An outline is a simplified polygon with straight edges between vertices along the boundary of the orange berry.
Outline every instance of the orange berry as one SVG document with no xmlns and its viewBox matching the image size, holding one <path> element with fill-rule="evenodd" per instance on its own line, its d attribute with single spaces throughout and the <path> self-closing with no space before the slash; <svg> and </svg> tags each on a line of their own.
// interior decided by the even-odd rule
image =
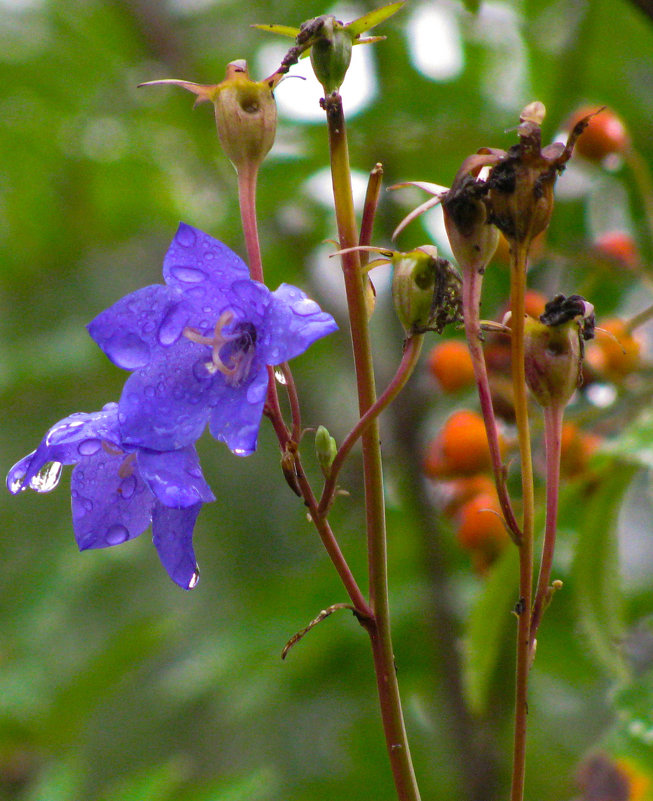
<svg viewBox="0 0 653 801">
<path fill-rule="evenodd" d="M 468 550 L 479 551 L 487 558 L 491 559 L 497 556 L 505 545 L 509 542 L 509 536 L 504 525 L 496 493 L 482 492 L 464 504 L 459 511 L 458 522 L 456 533 L 457 540 L 462 547 Z"/>
<path fill-rule="evenodd" d="M 625 231 L 606 231 L 595 240 L 594 245 L 600 254 L 616 262 L 620 265 L 630 268 L 636 267 L 639 261 L 639 255 L 634 241 L 630 235 Z"/>
<path fill-rule="evenodd" d="M 574 477 L 582 474 L 586 471 L 589 460 L 591 456 L 601 443 L 601 437 L 582 431 L 574 422 L 565 422 L 562 427 L 561 438 L 561 473 L 568 477 Z"/>
<path fill-rule="evenodd" d="M 612 111 L 606 108 L 590 120 L 588 126 L 579 138 L 575 146 L 575 151 L 590 161 L 601 162 L 609 155 L 623 153 L 629 145 L 629 137 L 623 121 Z M 597 110 L 598 106 L 594 107 L 585 107 L 577 110 L 568 121 L 566 127 L 570 130 L 584 117 Z"/>
<path fill-rule="evenodd" d="M 596 339 L 588 350 L 587 358 L 592 367 L 610 381 L 618 382 L 639 368 L 641 363 L 640 350 L 640 343 L 626 329 L 626 325 L 622 320 L 615 318 L 600 323 L 596 331 Z"/>
<path fill-rule="evenodd" d="M 491 467 L 491 459 L 484 422 L 481 416 L 473 411 L 461 410 L 452 414 L 445 423 L 439 436 L 443 460 L 448 469 L 448 473 L 453 476 L 460 475 L 470 475 L 485 471 Z"/>
<path fill-rule="evenodd" d="M 444 393 L 454 393 L 473 384 L 474 380 L 474 373 L 471 356 L 465 343 L 459 340 L 445 340 L 434 346 L 428 355 L 428 366 L 432 374 L 437 380 Z"/>
<path fill-rule="evenodd" d="M 482 473 L 476 475 L 454 479 L 447 485 L 447 498 L 442 513 L 449 517 L 456 515 L 460 509 L 465 503 L 481 493 L 487 494 L 491 494 L 495 492 L 495 487 L 494 482 L 488 474 Z"/>
</svg>

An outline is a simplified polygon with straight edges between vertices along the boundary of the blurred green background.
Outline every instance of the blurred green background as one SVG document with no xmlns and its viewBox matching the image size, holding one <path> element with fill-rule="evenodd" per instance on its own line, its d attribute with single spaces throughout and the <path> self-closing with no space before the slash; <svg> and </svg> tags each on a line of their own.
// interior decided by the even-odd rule
<svg viewBox="0 0 653 801">
<path fill-rule="evenodd" d="M 280 661 L 284 643 L 327 605 L 347 599 L 301 505 L 283 481 L 273 434 L 264 423 L 258 453 L 242 461 L 206 436 L 199 444 L 205 473 L 218 498 L 201 512 L 194 540 L 202 574 L 198 589 L 185 594 L 169 581 L 146 534 L 119 548 L 78 554 L 72 532 L 66 476 L 52 495 L 0 496 L 0 799 L 27 801 L 330 801 L 393 798 L 366 635 L 347 612 L 334 614 Z M 218 149 L 210 107 L 191 110 L 192 96 L 173 88 L 135 89 L 139 82 L 169 77 L 209 83 L 221 81 L 227 61 L 245 57 L 258 79 L 274 71 L 286 44 L 249 28 L 255 22 L 295 24 L 332 9 L 311 0 L 128 0 L 0 0 L 0 455 L 4 471 L 36 445 L 51 424 L 74 411 L 92 411 L 119 397 L 124 377 L 89 340 L 83 325 L 125 293 L 161 280 L 161 260 L 180 219 L 208 231 L 243 255 L 234 171 Z M 449 184 L 463 158 L 481 146 L 510 147 L 522 105 L 537 98 L 548 106 L 544 138 L 551 140 L 577 105 L 609 105 L 621 115 L 645 163 L 653 159 L 653 29 L 647 15 L 625 0 L 532 0 L 465 4 L 451 0 L 412 1 L 378 31 L 389 38 L 372 48 L 356 48 L 356 66 L 343 88 L 356 186 L 378 160 L 384 164 L 387 185 L 410 179 Z M 643 412 L 650 403 L 651 374 L 644 369 L 631 385 L 615 388 L 602 406 L 579 400 L 580 412 L 610 436 L 593 480 L 565 485 L 556 573 L 566 584 L 546 616 L 532 680 L 527 798 L 562 799 L 579 795 L 575 774 L 585 755 L 596 748 L 647 773 L 653 741 L 653 543 L 649 494 L 653 425 Z M 464 798 L 487 801 L 506 797 L 510 766 L 515 555 L 511 549 L 484 578 L 475 575 L 419 471 L 426 443 L 453 406 L 474 406 L 473 396 L 444 397 L 422 369 L 383 422 L 390 540 L 390 572 L 396 658 L 415 763 L 425 800 Z M 338 318 L 342 330 L 293 363 L 307 427 L 323 423 L 341 440 L 356 417 L 338 266 L 327 258 L 335 228 L 328 195 L 326 137 L 312 83 L 289 78 L 279 88 L 280 121 L 277 142 L 262 170 L 258 200 L 267 283 L 297 282 Z M 648 264 L 653 251 L 636 176 L 618 160 L 606 166 L 577 163 L 562 178 L 546 252 L 533 270 L 533 284 L 549 294 L 580 292 L 592 299 L 600 317 L 639 311 L 652 301 L 646 267 L 640 277 L 592 256 L 592 240 L 613 227 L 630 232 Z M 350 496 L 337 500 L 331 520 L 361 585 L 366 571 L 358 455 L 341 475 Z M 402 335 L 391 311 L 386 276 L 380 275 L 373 327 L 381 386 L 401 356 Z M 395 225 L 423 196 L 405 190 L 382 195 L 374 242 L 387 247 Z M 507 298 L 507 270 L 499 264 L 488 272 L 483 313 L 495 317 Z M 403 250 L 433 240 L 447 252 L 435 214 L 401 234 Z M 378 4 L 361 2 L 335 11 L 346 22 Z M 306 460 L 316 480 L 310 435 L 305 441 Z"/>
</svg>

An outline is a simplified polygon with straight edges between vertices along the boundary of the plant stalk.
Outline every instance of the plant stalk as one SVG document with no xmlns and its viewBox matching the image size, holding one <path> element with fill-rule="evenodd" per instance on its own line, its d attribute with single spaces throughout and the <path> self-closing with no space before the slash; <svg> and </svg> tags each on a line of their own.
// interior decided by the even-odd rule
<svg viewBox="0 0 653 801">
<path fill-rule="evenodd" d="M 561 437 L 564 407 L 558 403 L 544 408 L 546 467 L 546 521 L 539 576 L 531 620 L 531 630 L 530 634 L 531 652 L 533 652 L 537 632 L 542 616 L 551 597 L 550 579 L 556 538 L 560 472 Z"/>
<path fill-rule="evenodd" d="M 362 435 L 362 445 L 365 493 L 370 605 L 374 618 L 366 624 L 371 641 L 382 717 L 388 753 L 398 797 L 401 801 L 419 801 L 419 795 L 408 745 L 396 675 L 391 637 L 387 579 L 387 551 L 382 466 L 378 419 L 373 419 Z M 342 255 L 342 265 L 349 312 L 351 336 L 355 365 L 360 417 L 375 404 L 376 394 L 363 275 L 358 252 L 351 251 Z M 335 91 L 324 100 L 328 131 L 334 199 L 340 249 L 354 248 L 359 241 L 352 195 L 350 166 L 344 114 L 340 95 Z"/>
<path fill-rule="evenodd" d="M 522 534 L 519 550 L 520 562 L 518 618 L 516 665 L 515 722 L 511 801 L 523 801 L 524 792 L 528 704 L 527 700 L 529 671 L 531 662 L 530 635 L 533 570 L 534 504 L 534 490 L 524 353 L 524 329 L 527 244 L 513 241 L 511 245 L 511 299 L 512 321 L 511 352 L 514 404 L 520 455 L 523 505 Z"/>
</svg>

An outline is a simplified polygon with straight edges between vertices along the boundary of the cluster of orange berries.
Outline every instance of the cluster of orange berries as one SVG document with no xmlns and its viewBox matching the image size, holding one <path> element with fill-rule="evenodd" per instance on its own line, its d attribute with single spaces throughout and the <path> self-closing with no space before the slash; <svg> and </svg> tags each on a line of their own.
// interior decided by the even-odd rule
<svg viewBox="0 0 653 801">
<path fill-rule="evenodd" d="M 458 543 L 471 553 L 475 566 L 480 569 L 486 568 L 509 541 L 491 474 L 491 460 L 483 419 L 477 412 L 462 410 L 453 413 L 428 447 L 423 466 L 427 477 L 445 483 L 448 495 L 443 511 L 454 522 Z M 597 380 L 619 384 L 641 366 L 640 344 L 623 321 L 617 318 L 598 322 L 595 339 L 587 345 L 584 374 L 585 386 Z M 454 394 L 469 390 L 474 384 L 474 371 L 470 354 L 464 341 L 459 339 L 447 339 L 434 346 L 428 357 L 428 368 L 443 393 Z M 585 132 L 576 145 L 577 152 L 588 161 L 602 163 L 610 157 L 624 155 L 631 145 L 624 125 L 614 113 L 605 110 L 592 118 Z M 514 420 L 510 374 L 510 337 L 497 334 L 488 335 L 484 351 L 493 397 L 495 413 L 509 424 Z M 561 449 L 561 473 L 568 478 L 587 476 L 590 458 L 600 443 L 600 437 L 584 431 L 572 421 L 563 425 Z M 631 236 L 623 231 L 610 231 L 599 237 L 594 244 L 596 254 L 623 267 L 635 270 L 640 260 Z M 525 300 L 526 313 L 536 319 L 543 313 L 547 297 L 528 289 Z M 508 244 L 502 236 L 494 259 L 508 263 Z M 544 248 L 544 231 L 533 243 L 532 254 L 536 257 Z M 594 109 L 580 109 L 568 122 L 568 129 Z"/>
<path fill-rule="evenodd" d="M 454 522 L 457 540 L 461 547 L 470 552 L 475 568 L 482 572 L 496 557 L 509 541 L 493 480 L 490 476 L 491 458 L 483 419 L 475 411 L 461 410 L 453 413 L 447 420 L 439 433 L 429 446 L 424 461 L 424 471 L 428 477 L 447 482 L 448 499 L 442 512 Z"/>
</svg>

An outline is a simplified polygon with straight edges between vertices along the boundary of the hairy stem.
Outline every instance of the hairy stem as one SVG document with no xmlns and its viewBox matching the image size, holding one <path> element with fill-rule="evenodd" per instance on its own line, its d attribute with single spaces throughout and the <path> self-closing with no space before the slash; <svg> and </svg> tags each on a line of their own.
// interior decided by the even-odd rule
<svg viewBox="0 0 653 801">
<path fill-rule="evenodd" d="M 527 699 L 530 662 L 530 630 L 533 570 L 534 503 L 534 489 L 524 357 L 524 328 L 527 245 L 522 242 L 511 242 L 511 299 L 512 321 L 511 352 L 514 404 L 519 443 L 522 485 L 523 508 L 522 535 L 519 547 L 520 564 L 516 669 L 515 722 L 511 801 L 522 801 L 524 792 L 528 704 Z"/>
<path fill-rule="evenodd" d="M 534 651 L 534 643 L 542 616 L 551 597 L 550 580 L 556 537 L 560 471 L 561 435 L 564 409 L 559 403 L 544 408 L 546 465 L 546 521 L 539 576 L 531 620 L 531 651 Z"/>
<path fill-rule="evenodd" d="M 482 269 L 472 265 L 463 271 L 463 313 L 466 338 L 472 361 L 482 415 L 484 420 L 497 492 L 505 524 L 513 540 L 519 545 L 521 538 L 521 532 L 515 517 L 507 490 L 505 474 L 485 360 L 482 345 L 482 336 L 480 322 L 480 302 L 482 278 Z"/>
<path fill-rule="evenodd" d="M 399 801 L 418 801 L 419 795 L 409 750 L 395 670 L 391 638 L 387 580 L 387 551 L 382 467 L 378 419 L 373 419 L 362 435 L 362 446 L 365 492 L 370 604 L 374 616 L 367 626 L 371 641 L 382 717 L 388 753 Z M 350 327 L 355 365 L 360 417 L 375 404 L 376 395 L 364 284 L 359 255 L 355 250 L 342 254 L 342 265 L 350 319 Z M 341 95 L 334 92 L 323 101 L 327 119 L 334 198 L 340 249 L 355 248 L 359 240 L 354 211 L 349 157 Z"/>
</svg>

